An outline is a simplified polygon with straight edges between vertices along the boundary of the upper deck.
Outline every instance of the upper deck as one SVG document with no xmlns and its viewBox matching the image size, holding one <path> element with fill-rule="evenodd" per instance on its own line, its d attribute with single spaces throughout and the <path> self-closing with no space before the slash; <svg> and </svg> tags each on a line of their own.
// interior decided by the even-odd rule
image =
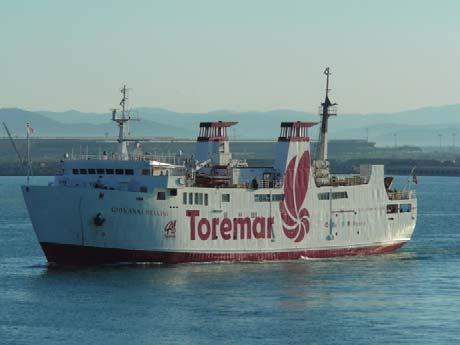
<svg viewBox="0 0 460 345">
<path fill-rule="evenodd" d="M 310 150 L 310 138 L 307 130 L 318 123 L 314 122 L 282 122 L 275 152 L 274 162 L 272 166 L 251 167 L 243 160 L 233 159 L 229 144 L 227 129 L 237 123 L 217 121 L 200 123 L 199 132 L 196 143 L 196 152 L 194 156 L 186 157 L 181 154 L 171 155 L 160 155 L 143 152 L 139 140 L 134 149 L 129 150 L 129 143 L 136 140 L 124 138 L 128 133 L 125 125 L 131 120 L 130 111 L 126 108 L 127 90 L 124 86 L 122 91 L 121 112 L 117 117 L 117 110 L 113 110 L 112 119 L 119 126 L 118 147 L 115 152 L 103 152 L 98 155 L 82 155 L 66 154 L 55 182 L 57 186 L 102 188 L 138 192 L 153 192 L 159 188 L 177 189 L 194 187 L 198 188 L 259 189 L 294 189 L 300 187 L 307 189 L 309 184 L 326 191 L 332 188 L 360 186 L 386 190 L 389 199 L 396 200 L 412 198 L 413 194 L 391 190 L 384 182 L 383 166 L 361 166 L 359 175 L 335 176 L 330 173 L 329 161 L 325 159 L 312 160 Z M 327 144 L 323 148 L 323 156 L 327 156 Z"/>
</svg>

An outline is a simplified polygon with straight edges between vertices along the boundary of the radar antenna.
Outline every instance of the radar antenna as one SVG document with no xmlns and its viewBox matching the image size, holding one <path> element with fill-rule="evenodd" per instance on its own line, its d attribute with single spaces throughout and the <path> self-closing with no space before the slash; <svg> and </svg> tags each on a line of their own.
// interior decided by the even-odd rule
<svg viewBox="0 0 460 345">
<path fill-rule="evenodd" d="M 118 124 L 119 130 L 118 140 L 119 146 L 119 152 L 120 158 L 125 160 L 128 159 L 128 152 L 127 141 L 125 138 L 128 132 L 127 124 L 131 119 L 131 115 L 127 108 L 128 94 L 128 90 L 125 83 L 120 91 L 122 95 L 122 98 L 119 104 L 121 107 L 121 112 L 118 116 L 118 109 L 112 109 L 112 120 Z"/>
<path fill-rule="evenodd" d="M 326 80 L 325 99 L 320 108 L 320 116 L 322 117 L 321 122 L 321 126 L 319 142 L 317 160 L 328 160 L 328 145 L 327 139 L 328 125 L 328 121 L 329 117 L 337 115 L 337 111 L 336 107 L 337 103 L 332 103 L 329 98 L 329 91 L 332 89 L 329 89 L 329 76 L 331 75 L 329 66 L 323 71 L 326 76 Z"/>
</svg>

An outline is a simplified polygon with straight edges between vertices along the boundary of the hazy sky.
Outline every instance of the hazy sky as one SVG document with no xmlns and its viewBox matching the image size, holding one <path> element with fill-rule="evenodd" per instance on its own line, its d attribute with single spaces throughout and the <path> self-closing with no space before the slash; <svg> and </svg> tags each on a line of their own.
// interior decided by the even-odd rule
<svg viewBox="0 0 460 345">
<path fill-rule="evenodd" d="M 270 1 L 266 0 L 154 1 L 92 1 L 0 0 L 0 107 L 18 107 L 28 109 L 104 111 L 118 104 L 120 86 L 125 81 L 132 90 L 131 102 L 133 106 L 155 106 L 180 111 L 200 112 L 220 109 L 243 110 L 267 110 L 283 108 L 316 111 L 323 95 L 324 81 L 322 73 L 327 64 L 332 68 L 332 99 L 340 104 L 340 112 L 389 112 L 431 105 L 460 103 L 460 1 L 350 1 Z"/>
</svg>

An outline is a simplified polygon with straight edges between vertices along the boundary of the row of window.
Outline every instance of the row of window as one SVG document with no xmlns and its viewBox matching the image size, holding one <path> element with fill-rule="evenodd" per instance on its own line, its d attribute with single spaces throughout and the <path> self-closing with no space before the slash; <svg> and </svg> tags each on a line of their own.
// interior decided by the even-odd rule
<svg viewBox="0 0 460 345">
<path fill-rule="evenodd" d="M 100 175 L 104 174 L 109 175 L 133 175 L 135 170 L 131 169 L 98 169 L 90 168 L 86 169 L 82 168 L 84 169 L 72 169 L 72 173 L 75 175 L 79 175 L 79 174 L 83 175 L 92 174 L 92 175 L 96 174 Z M 148 175 L 148 171 L 147 169 L 147 173 Z"/>
<path fill-rule="evenodd" d="M 194 205 L 192 204 L 199 205 L 203 205 L 208 206 L 209 200 L 208 194 L 206 193 L 188 193 L 184 192 L 183 195 L 183 204 L 186 205 Z M 222 202 L 230 202 L 230 194 L 222 194 L 221 198 Z"/>
<path fill-rule="evenodd" d="M 391 204 L 387 205 L 387 214 L 391 214 L 398 213 L 398 209 L 400 213 L 412 212 L 411 211 L 411 204 Z"/>
<path fill-rule="evenodd" d="M 344 199 L 348 198 L 347 192 L 332 192 L 332 199 Z M 318 199 L 321 200 L 329 200 L 330 198 L 330 192 L 325 192 L 323 193 L 318 193 Z"/>
<path fill-rule="evenodd" d="M 157 200 L 166 200 L 166 191 L 160 191 L 158 192 L 157 193 Z M 172 189 L 168 189 L 169 195 L 170 196 L 177 196 L 177 189 L 173 188 Z M 142 186 L 141 188 L 143 188 Z M 144 188 L 146 188 L 145 186 Z"/>
<path fill-rule="evenodd" d="M 183 192 L 183 204 L 186 205 L 203 205 L 207 206 L 209 201 L 208 194 L 206 193 L 191 193 Z M 258 202 L 280 201 L 282 201 L 285 195 L 281 194 L 274 194 L 270 196 L 270 194 L 255 194 L 255 201 Z M 221 202 L 230 202 L 230 194 L 221 194 Z"/>
<path fill-rule="evenodd" d="M 271 194 L 273 195 L 267 194 L 257 194 L 253 197 L 255 197 L 255 202 L 263 202 L 278 201 L 282 201 L 284 197 L 284 195 L 282 194 Z"/>
<path fill-rule="evenodd" d="M 183 195 L 183 204 L 185 205 L 189 204 L 190 205 L 196 204 L 194 205 L 203 205 L 208 206 L 208 202 L 209 202 L 207 193 L 188 193 L 184 192 Z"/>
</svg>

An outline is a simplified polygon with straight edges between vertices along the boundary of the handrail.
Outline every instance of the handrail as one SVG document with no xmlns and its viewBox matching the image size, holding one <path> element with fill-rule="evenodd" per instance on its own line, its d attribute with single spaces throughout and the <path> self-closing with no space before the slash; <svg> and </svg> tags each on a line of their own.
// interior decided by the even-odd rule
<svg viewBox="0 0 460 345">
<path fill-rule="evenodd" d="M 174 165 L 178 165 L 182 163 L 183 159 L 181 159 L 176 155 L 168 155 L 146 154 L 129 154 L 127 158 L 134 161 L 157 161 L 162 163 L 166 163 Z M 68 158 L 71 160 L 126 160 L 120 155 L 116 153 L 112 153 L 108 154 L 91 154 L 73 154 Z"/>
<path fill-rule="evenodd" d="M 409 191 L 388 191 L 387 193 L 390 200 L 408 200 L 413 199 L 417 196 L 416 195 L 415 191 Z"/>
<path fill-rule="evenodd" d="M 351 186 L 369 184 L 369 177 L 365 176 L 357 175 L 353 175 L 351 176 L 342 177 L 334 176 L 327 176 L 323 177 L 319 176 L 315 176 L 315 181 L 318 186 Z"/>
</svg>

